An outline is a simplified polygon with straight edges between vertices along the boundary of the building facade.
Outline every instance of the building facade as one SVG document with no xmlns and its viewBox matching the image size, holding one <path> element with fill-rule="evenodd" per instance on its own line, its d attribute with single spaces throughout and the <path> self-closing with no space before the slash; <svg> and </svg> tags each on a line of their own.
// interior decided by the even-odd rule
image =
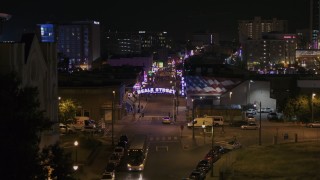
<svg viewBox="0 0 320 180">
<path fill-rule="evenodd" d="M 5 43 L 0 43 L 0 73 L 5 74 L 16 72 L 19 78 L 21 79 L 23 87 L 31 86 L 37 88 L 39 93 L 38 97 L 40 104 L 40 109 L 45 112 L 44 116 L 48 118 L 51 123 L 58 123 L 58 103 L 57 90 L 58 86 L 57 81 L 57 49 L 55 43 L 40 43 L 36 35 L 32 33 L 29 34 L 24 34 L 21 39 L 21 42 Z M 40 147 L 51 144 L 57 141 L 59 137 L 58 130 L 58 127 L 53 127 L 52 131 L 46 131 L 42 136 Z"/>
<path fill-rule="evenodd" d="M 92 66 L 92 62 L 97 59 L 101 56 L 100 51 L 100 23 L 97 21 L 75 21 L 70 23 L 40 24 L 39 23 L 37 31 L 41 38 L 42 42 L 57 42 L 57 50 L 59 62 L 59 70 L 64 71 L 73 71 L 79 68 L 83 70 L 91 70 Z"/>
<path fill-rule="evenodd" d="M 258 40 L 262 39 L 262 34 L 265 33 L 274 31 L 278 32 L 287 33 L 288 29 L 288 24 L 287 20 L 279 20 L 276 18 L 271 19 L 273 20 L 264 20 L 260 18 L 262 17 L 254 17 L 254 19 L 252 20 L 239 20 L 238 22 L 239 38 L 239 42 L 242 43 L 246 41 L 247 39 Z"/>
<path fill-rule="evenodd" d="M 297 39 L 295 34 L 270 33 L 265 33 L 260 40 L 246 40 L 243 50 L 244 50 L 243 56 L 247 63 L 248 70 L 255 71 L 261 71 L 261 73 L 268 73 L 273 70 L 277 70 L 278 68 L 289 67 L 292 65 L 296 64 L 295 52 L 297 48 Z"/>
</svg>

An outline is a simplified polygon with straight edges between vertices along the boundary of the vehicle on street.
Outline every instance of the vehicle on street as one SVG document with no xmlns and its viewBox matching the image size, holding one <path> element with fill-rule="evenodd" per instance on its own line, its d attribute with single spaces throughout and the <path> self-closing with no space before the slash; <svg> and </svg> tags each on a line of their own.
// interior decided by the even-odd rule
<svg viewBox="0 0 320 180">
<path fill-rule="evenodd" d="M 124 141 L 128 143 L 129 141 L 128 136 L 124 134 L 122 134 L 119 138 L 119 142 L 120 142 Z"/>
<path fill-rule="evenodd" d="M 128 152 L 127 159 L 127 169 L 130 171 L 143 171 L 145 167 L 147 157 L 148 153 L 149 145 L 148 146 L 147 136 L 142 134 L 139 134 L 135 135 L 131 143 L 130 142 L 130 147 L 127 152 Z"/>
<path fill-rule="evenodd" d="M 247 114 L 251 114 L 255 115 L 256 114 L 256 110 L 251 108 L 247 110 L 246 113 Z"/>
<path fill-rule="evenodd" d="M 256 118 L 251 114 L 247 115 L 247 118 L 246 118 L 248 122 L 255 122 L 256 120 Z"/>
<path fill-rule="evenodd" d="M 306 127 L 312 128 L 316 128 L 320 127 L 320 121 L 316 121 L 308 123 L 307 122 Z"/>
<path fill-rule="evenodd" d="M 129 145 L 128 146 L 128 142 L 124 141 L 119 141 L 117 144 L 117 146 L 123 147 L 124 149 L 128 149 Z"/>
<path fill-rule="evenodd" d="M 251 122 L 246 125 L 242 125 L 241 128 L 241 129 L 246 130 L 255 130 L 259 128 L 259 126 L 255 123 Z"/>
<path fill-rule="evenodd" d="M 269 107 L 264 107 L 266 108 L 260 108 L 262 109 L 258 108 L 258 112 L 261 113 L 269 113 L 274 111 L 275 110 Z"/>
<path fill-rule="evenodd" d="M 204 160 L 207 160 L 210 164 L 212 160 L 213 162 L 213 163 L 220 159 L 221 158 L 221 154 L 215 151 L 214 150 L 212 155 L 212 151 L 211 150 L 205 155 Z"/>
<path fill-rule="evenodd" d="M 189 178 L 193 180 L 204 180 L 206 177 L 206 173 L 202 171 L 195 169 L 190 173 Z"/>
<path fill-rule="evenodd" d="M 269 114 L 268 112 L 267 119 L 270 120 L 278 120 L 283 119 L 283 114 L 281 113 L 274 112 L 270 112 Z"/>
<path fill-rule="evenodd" d="M 223 126 L 224 122 L 224 120 L 223 116 L 207 116 L 200 118 L 196 118 L 192 121 L 187 124 L 187 125 L 189 128 L 194 127 L 202 127 L 203 125 L 208 126 Z"/>
<path fill-rule="evenodd" d="M 200 160 L 197 165 L 196 168 L 196 170 L 202 171 L 206 173 L 210 170 L 211 166 L 211 162 L 209 160 L 205 159 L 204 160 Z"/>
<path fill-rule="evenodd" d="M 117 164 L 116 164 L 112 162 L 108 162 L 104 170 L 105 173 L 108 173 L 115 174 Z"/>
<path fill-rule="evenodd" d="M 113 152 L 109 158 L 108 162 L 110 163 L 114 163 L 118 166 L 119 165 L 121 160 L 121 156 L 120 155 Z"/>
<path fill-rule="evenodd" d="M 121 156 L 122 158 L 124 156 L 125 150 L 124 148 L 120 146 L 116 146 L 114 149 L 114 153 L 115 153 Z"/>
<path fill-rule="evenodd" d="M 233 121 L 229 123 L 230 126 L 235 127 L 241 127 L 241 126 L 246 124 L 249 122 L 245 121 L 239 120 L 241 121 Z"/>
<path fill-rule="evenodd" d="M 74 133 L 75 131 L 75 130 L 72 126 L 66 125 L 62 123 L 59 123 L 59 129 L 60 133 L 65 134 L 70 133 Z"/>
<path fill-rule="evenodd" d="M 222 143 L 221 146 L 223 146 L 227 151 L 228 153 L 228 151 L 242 148 L 242 144 L 237 140 L 235 139 L 226 143 Z"/>
<path fill-rule="evenodd" d="M 162 118 L 162 123 L 165 124 L 171 124 L 171 118 L 168 116 L 166 116 Z"/>
<path fill-rule="evenodd" d="M 115 179 L 115 175 L 111 173 L 105 172 L 102 174 L 102 176 L 100 180 L 114 180 Z"/>
</svg>

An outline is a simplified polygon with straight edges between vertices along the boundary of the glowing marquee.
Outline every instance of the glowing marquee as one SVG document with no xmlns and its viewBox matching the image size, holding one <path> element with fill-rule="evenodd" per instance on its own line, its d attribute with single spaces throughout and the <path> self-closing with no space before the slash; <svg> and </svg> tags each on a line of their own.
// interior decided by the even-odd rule
<svg viewBox="0 0 320 180">
<path fill-rule="evenodd" d="M 175 92 L 175 90 L 167 88 L 147 88 L 143 89 L 138 89 L 137 92 L 139 94 L 150 93 L 155 94 L 159 93 L 160 94 L 174 94 Z"/>
</svg>

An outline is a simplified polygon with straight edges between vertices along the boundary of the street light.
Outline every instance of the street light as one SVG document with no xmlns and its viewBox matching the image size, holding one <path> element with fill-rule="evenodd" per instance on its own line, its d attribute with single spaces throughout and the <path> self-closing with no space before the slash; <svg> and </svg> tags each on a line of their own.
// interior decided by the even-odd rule
<svg viewBox="0 0 320 180">
<path fill-rule="evenodd" d="M 194 107 L 195 102 L 194 104 L 195 100 L 196 99 L 192 99 L 192 130 L 193 128 L 192 132 L 192 136 L 193 140 L 195 139 L 194 126 L 194 117 L 195 119 L 194 114 L 195 105 Z"/>
<path fill-rule="evenodd" d="M 261 145 L 261 131 L 262 127 L 261 120 L 261 113 L 262 115 L 261 110 L 261 100 L 259 105 L 260 107 L 260 112 L 259 125 L 259 145 Z"/>
<path fill-rule="evenodd" d="M 213 151 L 214 147 L 214 123 L 212 120 L 211 131 L 212 134 L 211 139 L 211 177 L 215 176 L 214 175 L 213 161 L 214 157 L 214 149 Z"/>
<path fill-rule="evenodd" d="M 140 98 L 141 90 L 141 83 L 140 85 L 140 92 L 138 98 L 139 98 L 138 105 L 138 112 L 139 114 L 141 110 L 140 109 L 140 100 L 141 96 Z"/>
<path fill-rule="evenodd" d="M 251 99 L 250 97 L 251 91 L 251 83 L 255 82 L 253 80 L 249 80 L 248 87 L 247 96 L 246 101 L 246 105 L 249 103 L 250 103 Z M 249 102 L 248 101 L 249 98 Z"/>
<path fill-rule="evenodd" d="M 314 121 L 314 110 L 313 105 L 314 107 L 314 101 L 313 103 L 314 99 L 314 98 L 316 94 L 314 93 L 312 93 L 311 105 L 312 115 L 312 119 L 311 117 L 313 123 Z"/>
<path fill-rule="evenodd" d="M 75 165 L 73 167 L 74 170 L 77 170 L 78 168 L 77 162 L 78 164 L 77 157 L 77 148 L 79 144 L 77 140 L 75 142 L 74 140 L 75 154 Z"/>
<path fill-rule="evenodd" d="M 231 105 L 232 93 L 233 92 L 229 92 L 229 101 Z"/>
<path fill-rule="evenodd" d="M 114 146 L 114 105 L 115 101 L 114 103 L 115 99 L 115 91 L 111 92 L 113 93 L 112 108 L 112 146 Z M 140 101 L 140 97 L 139 95 L 139 99 Z"/>
<path fill-rule="evenodd" d="M 205 122 L 203 122 L 202 129 L 203 127 L 203 131 L 204 143 L 205 145 L 205 131 L 206 125 L 205 127 Z"/>
</svg>

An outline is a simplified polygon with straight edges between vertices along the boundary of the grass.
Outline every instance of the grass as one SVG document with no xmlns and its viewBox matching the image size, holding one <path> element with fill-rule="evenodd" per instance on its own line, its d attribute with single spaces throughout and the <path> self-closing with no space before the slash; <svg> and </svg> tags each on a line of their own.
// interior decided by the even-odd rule
<svg viewBox="0 0 320 180">
<path fill-rule="evenodd" d="M 232 155 L 233 158 L 228 165 L 225 154 L 224 160 L 225 170 L 225 177 L 228 179 L 274 179 L 297 180 L 311 180 L 320 179 L 320 142 L 302 142 L 300 143 L 291 143 L 274 145 L 264 146 L 254 146 L 234 151 Z"/>
</svg>

